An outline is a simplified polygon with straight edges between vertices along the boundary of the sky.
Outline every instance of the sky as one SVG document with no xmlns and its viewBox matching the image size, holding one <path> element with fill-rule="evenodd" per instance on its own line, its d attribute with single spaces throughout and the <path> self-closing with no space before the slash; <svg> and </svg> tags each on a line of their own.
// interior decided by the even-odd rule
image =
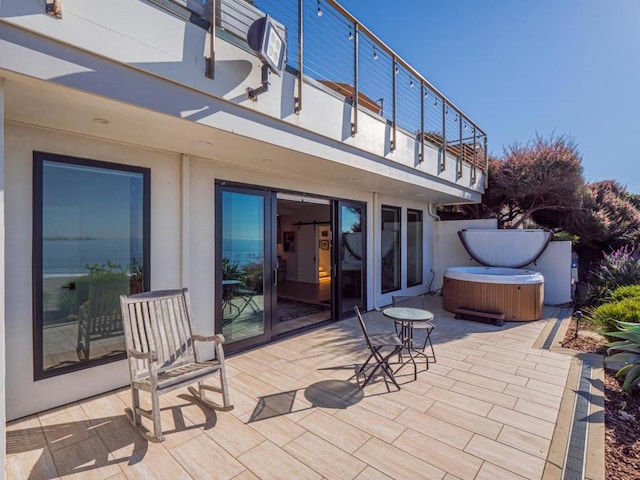
<svg viewBox="0 0 640 480">
<path fill-rule="evenodd" d="M 412 66 L 488 133 L 490 154 L 502 155 L 503 148 L 516 142 L 525 143 L 537 135 L 566 135 L 574 140 L 582 157 L 585 179 L 589 182 L 607 179 L 617 180 L 633 193 L 640 193 L 640 87 L 640 0 L 393 0 L 338 0 L 340 4 Z"/>
</svg>

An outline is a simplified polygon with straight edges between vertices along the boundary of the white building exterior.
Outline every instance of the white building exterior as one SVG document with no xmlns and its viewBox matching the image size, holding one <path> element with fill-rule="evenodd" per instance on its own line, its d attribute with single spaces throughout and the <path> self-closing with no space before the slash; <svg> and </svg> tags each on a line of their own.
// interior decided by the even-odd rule
<svg viewBox="0 0 640 480">
<path fill-rule="evenodd" d="M 356 135 L 351 136 L 354 108 L 342 95 L 306 74 L 302 86 L 302 109 L 296 113 L 299 76 L 292 68 L 270 78 L 270 89 L 252 102 L 246 90 L 261 85 L 261 61 L 243 43 L 220 28 L 215 43 L 215 78 L 204 75 L 211 42 L 208 30 L 145 0 L 64 0 L 61 19 L 46 13 L 42 0 L 1 0 L 0 5 L 0 195 L 4 207 L 0 213 L 0 262 L 4 272 L 0 305 L 0 334 L 5 346 L 0 363 L 3 396 L 0 400 L 0 423 L 128 384 L 126 360 L 98 363 L 88 368 L 65 370 L 65 374 L 35 375 L 44 352 L 38 352 L 39 322 L 33 284 L 44 271 L 34 254 L 37 183 L 34 179 L 34 152 L 119 165 L 147 169 L 150 179 L 148 211 L 150 215 L 147 289 L 189 288 L 198 328 L 204 333 L 223 331 L 220 315 L 221 278 L 216 211 L 220 191 L 226 186 L 325 200 L 329 218 L 321 218 L 337 233 L 339 201 L 355 202 L 361 207 L 364 246 L 361 302 L 368 309 L 389 304 L 393 293 L 416 294 L 425 292 L 434 262 L 434 205 L 480 202 L 484 180 L 484 149 L 476 160 L 458 157 L 461 147 L 444 155 L 442 146 L 419 140 L 420 136 L 382 114 L 359 106 Z M 389 241 L 384 236 L 383 205 L 399 211 L 398 241 L 397 289 L 382 289 L 382 253 Z M 410 287 L 408 280 L 408 214 L 417 212 L 422 236 L 421 281 Z M 265 281 L 272 281 L 275 253 L 284 257 L 275 213 L 267 212 L 263 220 L 271 225 L 265 240 Z M 341 292 L 331 289 L 331 321 L 346 316 Z M 340 262 L 338 236 L 330 236 L 335 282 Z M 464 125 L 472 128 L 474 147 L 487 137 L 466 116 Z M 440 96 L 439 112 L 448 109 L 462 122 L 462 113 Z M 411 78 L 411 84 L 422 81 L 399 60 L 381 47 Z M 271 318 L 265 312 L 266 332 L 261 341 L 271 341 Z M 289 35 L 290 50 L 296 39 Z M 297 2 L 291 1 L 294 17 Z"/>
</svg>

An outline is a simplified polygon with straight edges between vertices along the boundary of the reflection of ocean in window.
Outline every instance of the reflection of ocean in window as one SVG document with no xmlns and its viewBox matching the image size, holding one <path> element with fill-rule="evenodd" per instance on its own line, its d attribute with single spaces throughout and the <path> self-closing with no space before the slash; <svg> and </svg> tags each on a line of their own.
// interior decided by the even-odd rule
<svg viewBox="0 0 640 480">
<path fill-rule="evenodd" d="M 263 258 L 264 244 L 262 240 L 244 239 L 223 239 L 223 250 L 222 254 L 223 258 L 228 258 L 231 262 L 236 263 L 241 267 L 253 263 L 263 263 Z"/>
</svg>

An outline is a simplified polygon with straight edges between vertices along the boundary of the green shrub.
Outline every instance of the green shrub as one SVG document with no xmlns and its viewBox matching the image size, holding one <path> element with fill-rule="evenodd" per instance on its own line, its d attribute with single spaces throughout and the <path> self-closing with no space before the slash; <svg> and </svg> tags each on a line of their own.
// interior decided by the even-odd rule
<svg viewBox="0 0 640 480">
<path fill-rule="evenodd" d="M 624 339 L 622 341 L 618 341 L 608 344 L 608 356 L 604 361 L 606 367 L 618 370 L 615 377 L 624 377 L 625 379 L 622 390 L 626 392 L 630 391 L 636 386 L 640 385 L 640 323 L 617 322 L 618 331 L 608 332 L 608 336 Z"/>
<path fill-rule="evenodd" d="M 640 284 L 640 254 L 635 248 L 629 247 L 624 247 L 605 255 L 603 259 L 596 269 L 589 273 L 589 287 L 587 303 L 596 305 L 605 302 L 610 298 L 613 291 L 617 288 L 623 286 Z"/>
<path fill-rule="evenodd" d="M 626 285 L 628 286 L 623 286 L 615 289 L 611 294 L 611 300 L 617 302 L 627 298 L 640 298 L 640 285 Z"/>
<path fill-rule="evenodd" d="M 616 302 L 607 303 L 591 309 L 587 310 L 588 317 L 597 325 L 600 332 L 605 333 L 616 330 L 617 322 L 636 322 L 640 321 L 640 297 L 632 297 Z"/>
</svg>

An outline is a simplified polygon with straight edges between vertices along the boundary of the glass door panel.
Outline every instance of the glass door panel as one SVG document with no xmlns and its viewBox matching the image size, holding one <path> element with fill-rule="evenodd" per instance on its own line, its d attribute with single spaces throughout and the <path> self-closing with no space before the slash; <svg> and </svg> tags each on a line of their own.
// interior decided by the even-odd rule
<svg viewBox="0 0 640 480">
<path fill-rule="evenodd" d="M 217 230 L 218 267 L 216 273 L 217 313 L 216 329 L 221 331 L 232 350 L 269 340 L 271 332 L 270 321 L 272 287 L 272 244 L 270 237 L 272 230 L 270 194 L 262 191 L 229 187 L 219 187 L 217 194 L 218 215 Z"/>
<path fill-rule="evenodd" d="M 338 277 L 337 286 L 338 312 L 340 318 L 352 316 L 354 306 L 366 309 L 366 275 L 365 271 L 366 261 L 366 227 L 365 223 L 366 205 L 361 203 L 353 202 L 339 201 L 337 211 L 337 261 Z"/>
</svg>

